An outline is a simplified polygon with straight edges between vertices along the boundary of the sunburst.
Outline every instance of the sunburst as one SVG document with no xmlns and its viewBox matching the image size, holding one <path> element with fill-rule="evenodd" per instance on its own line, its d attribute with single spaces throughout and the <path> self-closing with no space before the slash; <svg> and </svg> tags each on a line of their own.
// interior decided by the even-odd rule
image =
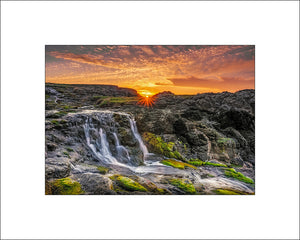
<svg viewBox="0 0 300 240">
<path fill-rule="evenodd" d="M 139 100 L 137 104 L 142 105 L 146 107 L 154 107 L 152 106 L 156 103 L 155 102 L 156 97 L 155 96 L 151 96 L 145 95 L 147 96 L 141 96 L 140 95 Z"/>
</svg>

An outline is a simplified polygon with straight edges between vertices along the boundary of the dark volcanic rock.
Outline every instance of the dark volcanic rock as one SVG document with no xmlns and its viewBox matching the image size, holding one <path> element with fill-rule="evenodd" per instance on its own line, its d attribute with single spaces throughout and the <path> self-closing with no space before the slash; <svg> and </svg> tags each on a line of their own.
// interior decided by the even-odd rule
<svg viewBox="0 0 300 240">
<path fill-rule="evenodd" d="M 255 90 L 244 90 L 233 93 L 228 92 L 199 94 L 191 96 L 179 96 L 169 92 L 165 92 L 155 95 L 155 106 L 148 108 L 135 103 L 125 104 L 132 100 L 137 101 L 137 94 L 135 90 L 106 85 L 70 85 L 46 84 L 46 181 L 71 176 L 79 182 L 86 194 L 115 194 L 109 175 L 114 174 L 131 174 L 142 176 L 146 181 L 150 180 L 159 186 L 155 193 L 165 192 L 176 194 L 185 194 L 181 189 L 163 181 L 167 174 L 169 178 L 189 177 L 201 194 L 210 193 L 218 186 L 228 186 L 233 183 L 233 178 L 228 183 L 224 179 L 224 165 L 238 167 L 240 172 L 251 178 L 255 177 L 254 171 L 255 161 Z M 159 165 L 151 166 L 151 173 L 145 173 L 144 151 L 136 132 L 140 134 L 150 153 L 145 159 L 151 162 L 158 162 L 164 159 L 180 160 L 184 162 L 201 160 L 209 164 L 197 168 L 179 169 Z M 110 168 L 110 173 L 101 175 L 98 169 L 99 165 Z M 248 185 L 243 188 L 247 193 L 253 189 L 252 185 Z M 119 164 L 112 165 L 116 158 Z M 134 119 L 137 129 L 133 130 Z M 224 164 L 215 168 L 214 165 Z M 155 168 L 159 173 L 152 172 Z M 238 183 L 237 188 L 241 187 Z"/>
<path fill-rule="evenodd" d="M 255 125 L 254 119 L 254 115 L 253 115 L 247 111 L 243 110 L 234 109 L 230 109 L 230 110 L 217 113 L 216 116 L 212 116 L 214 120 L 220 123 L 220 127 L 223 128 L 232 127 L 236 129 L 237 130 L 250 130 L 254 131 L 254 123 Z"/>
<path fill-rule="evenodd" d="M 111 180 L 105 177 L 104 178 L 101 174 L 83 173 L 78 180 L 86 194 L 93 195 L 111 195 L 116 193 L 113 191 L 112 190 L 112 185 Z"/>
<path fill-rule="evenodd" d="M 46 95 L 48 95 L 48 98 L 46 102 L 46 110 L 55 109 L 58 105 L 55 106 L 55 104 L 62 104 L 66 107 L 71 106 L 78 108 L 79 107 L 86 107 L 86 106 L 98 104 L 102 97 L 108 96 L 111 97 L 137 97 L 138 95 L 136 90 L 127 88 L 120 88 L 114 85 L 93 85 L 71 84 L 56 84 L 46 83 Z"/>
<path fill-rule="evenodd" d="M 62 157 L 60 158 L 47 158 L 46 161 L 45 169 L 46 175 L 46 179 L 58 178 L 62 178 L 66 177 L 70 174 L 70 170 L 71 170 L 70 164 L 67 158 Z"/>
</svg>

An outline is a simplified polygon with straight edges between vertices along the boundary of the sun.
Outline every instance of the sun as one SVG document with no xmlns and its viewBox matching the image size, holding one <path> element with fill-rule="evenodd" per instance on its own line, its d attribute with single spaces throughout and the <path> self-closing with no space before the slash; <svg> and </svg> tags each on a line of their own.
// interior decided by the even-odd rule
<svg viewBox="0 0 300 240">
<path fill-rule="evenodd" d="M 147 95 L 143 96 L 141 95 L 139 98 L 139 100 L 137 104 L 142 105 L 146 107 L 153 107 L 153 106 L 155 102 L 156 97 L 155 96 L 151 96 Z"/>
<path fill-rule="evenodd" d="M 154 95 L 156 93 L 151 92 L 151 91 L 143 89 L 137 91 L 139 95 L 143 96 L 144 97 L 148 97 L 146 96 L 150 97 Z"/>
</svg>

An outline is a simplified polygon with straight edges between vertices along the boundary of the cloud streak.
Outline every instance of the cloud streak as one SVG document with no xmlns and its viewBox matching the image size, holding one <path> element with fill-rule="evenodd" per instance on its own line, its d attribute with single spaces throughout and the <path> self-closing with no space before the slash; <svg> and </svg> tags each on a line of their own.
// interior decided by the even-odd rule
<svg viewBox="0 0 300 240">
<path fill-rule="evenodd" d="M 46 82 L 53 82 L 75 83 L 98 84 L 116 84 L 120 86 L 133 87 L 138 90 L 146 90 L 156 92 L 166 89 L 168 87 L 178 94 L 192 93 L 200 92 L 204 90 L 221 91 L 235 91 L 246 88 L 254 88 L 255 48 L 251 45 L 198 46 L 170 45 L 138 46 L 140 45 L 120 46 L 116 45 L 110 46 L 78 46 L 74 45 L 70 46 L 52 46 L 46 46 Z"/>
</svg>

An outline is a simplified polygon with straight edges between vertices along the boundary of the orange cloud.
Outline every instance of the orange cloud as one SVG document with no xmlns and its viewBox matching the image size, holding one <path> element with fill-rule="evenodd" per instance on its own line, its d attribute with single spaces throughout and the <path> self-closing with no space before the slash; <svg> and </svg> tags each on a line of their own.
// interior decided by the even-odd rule
<svg viewBox="0 0 300 240">
<path fill-rule="evenodd" d="M 86 46 L 46 46 L 46 82 L 94 84 L 113 84 L 125 87 L 131 87 L 137 90 L 146 90 L 152 92 L 168 90 L 173 91 L 178 94 L 182 93 L 187 94 L 187 92 L 191 94 L 206 91 L 234 91 L 246 88 L 254 88 L 254 73 L 255 67 L 254 56 L 255 50 L 254 46 L 248 45 L 200 46 L 186 46 L 182 45 L 174 46 L 162 46 L 158 45 L 148 46 L 141 46 L 137 45 L 129 46 Z"/>
</svg>

